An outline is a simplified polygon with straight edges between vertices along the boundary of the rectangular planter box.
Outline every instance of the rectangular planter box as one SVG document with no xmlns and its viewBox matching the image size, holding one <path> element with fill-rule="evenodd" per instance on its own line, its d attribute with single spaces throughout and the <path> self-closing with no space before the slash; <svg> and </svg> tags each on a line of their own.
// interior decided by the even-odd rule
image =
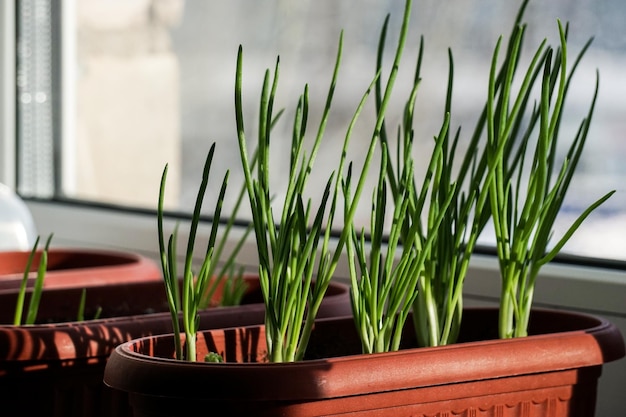
<svg viewBox="0 0 626 417">
<path fill-rule="evenodd" d="M 43 324 L 28 326 L 0 325 L 0 388 L 3 410 L 0 414 L 10 411 L 7 415 L 68 416 L 130 416 L 130 408 L 126 393 L 112 391 L 102 383 L 105 364 L 112 351 L 121 343 L 140 337 L 172 332 L 171 319 L 166 302 L 164 285 L 160 280 L 88 287 L 85 317 L 91 317 L 98 306 L 103 308 L 103 318 L 81 322 L 72 321 L 76 314 L 82 288 L 50 288 L 45 290 L 42 296 L 39 316 Z M 251 276 L 246 278 L 248 289 L 241 306 L 210 308 L 200 313 L 200 326 L 204 329 L 238 326 L 264 323 L 264 312 L 258 279 Z M 320 310 L 320 316 L 348 315 L 350 309 L 348 286 L 332 283 Z M 14 291 L 0 291 L 0 323 L 12 322 L 16 296 Z"/>
<path fill-rule="evenodd" d="M 136 416 L 171 416 L 186 415 L 194 410 L 218 410 L 227 416 L 337 416 L 341 415 L 411 417 L 454 416 L 479 417 L 590 417 L 594 415 L 597 382 L 603 364 L 624 356 L 624 340 L 614 324 L 593 316 L 559 311 L 537 310 L 533 312 L 531 327 L 532 335 L 524 338 L 504 340 L 493 339 L 498 316 L 497 309 L 470 309 L 465 312 L 461 339 L 462 343 L 436 348 L 414 348 L 411 331 L 407 328 L 406 346 L 398 352 L 365 355 L 360 353 L 360 344 L 351 317 L 318 320 L 312 336 L 308 360 L 294 363 L 265 363 L 265 339 L 263 326 L 255 326 L 207 331 L 198 338 L 199 360 L 209 351 L 221 353 L 227 363 L 191 363 L 174 360 L 172 335 L 148 337 L 128 342 L 115 349 L 105 371 L 105 383 L 119 390 L 129 392 Z"/>
<path fill-rule="evenodd" d="M 70 288 L 74 286 L 86 287 L 118 283 L 125 283 L 139 281 L 162 281 L 161 267 L 152 260 L 139 254 L 127 252 L 96 249 L 59 248 L 49 248 L 46 277 L 44 283 L 44 288 Z M 19 290 L 30 253 L 29 251 L 0 251 L 0 290 Z M 32 287 L 37 274 L 37 270 L 42 252 L 37 251 L 33 260 L 27 286 Z"/>
</svg>

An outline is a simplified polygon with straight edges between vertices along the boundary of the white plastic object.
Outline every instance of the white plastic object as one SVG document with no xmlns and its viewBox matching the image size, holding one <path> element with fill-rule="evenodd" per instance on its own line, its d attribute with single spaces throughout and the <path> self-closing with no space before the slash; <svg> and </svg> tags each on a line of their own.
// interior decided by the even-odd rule
<svg viewBox="0 0 626 417">
<path fill-rule="evenodd" d="M 22 199 L 7 186 L 0 183 L 0 250 L 31 250 L 36 241 L 37 235 L 35 224 L 31 214 L 28 208 Z"/>
</svg>

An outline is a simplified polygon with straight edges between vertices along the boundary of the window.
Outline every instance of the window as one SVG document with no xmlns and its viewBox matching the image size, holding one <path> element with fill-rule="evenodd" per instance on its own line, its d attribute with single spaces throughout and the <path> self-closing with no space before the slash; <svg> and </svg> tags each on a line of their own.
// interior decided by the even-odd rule
<svg viewBox="0 0 626 417">
<path fill-rule="evenodd" d="M 340 30 L 345 29 L 343 65 L 326 146 L 322 150 L 316 165 L 324 172 L 337 159 L 336 137 L 343 137 L 347 122 L 372 76 L 379 31 L 385 14 L 391 13 L 390 42 L 395 41 L 404 1 L 318 1 L 208 2 L 197 0 L 108 1 L 100 0 L 63 1 L 24 0 L 17 2 L 18 42 L 17 74 L 18 190 L 24 197 L 61 198 L 153 210 L 164 163 L 170 164 L 166 203 L 171 210 L 185 212 L 191 209 L 203 160 L 212 141 L 216 141 L 219 165 L 215 169 L 212 194 L 217 192 L 222 171 L 232 168 L 229 199 L 231 205 L 241 180 L 232 104 L 235 60 L 238 44 L 243 44 L 246 107 L 249 131 L 253 133 L 257 98 L 264 69 L 273 67 L 276 56 L 280 54 L 281 66 L 278 107 L 292 108 L 306 81 L 311 85 L 312 126 L 327 89 Z M 547 34 L 553 44 L 557 36 L 556 18 L 571 22 L 570 45 L 571 60 L 591 35 L 596 37 L 578 72 L 576 88 L 571 95 L 564 132 L 572 132 L 583 116 L 592 94 L 596 67 L 601 71 L 600 97 L 586 152 L 563 214 L 565 222 L 606 191 L 616 189 L 617 193 L 586 222 L 565 250 L 574 255 L 626 260 L 626 242 L 621 161 L 626 151 L 620 139 L 626 102 L 620 68 L 626 57 L 626 40 L 621 27 L 626 8 L 619 0 L 580 2 L 562 0 L 549 2 L 531 1 L 526 14 L 530 32 L 526 45 L 529 51 Z M 448 3 L 431 0 L 414 3 L 411 34 L 401 78 L 410 78 L 419 35 L 424 34 L 426 53 L 419 104 L 417 149 L 425 155 L 441 120 L 447 69 L 447 48 L 451 46 L 455 59 L 455 88 L 453 125 L 471 128 L 480 104 L 484 103 L 487 67 L 498 34 L 508 35 L 518 6 L 516 1 L 475 0 L 451 7 Z M 287 112 L 274 137 L 288 141 L 290 116 Z M 272 167 L 278 185 L 286 162 L 278 157 Z M 370 132 L 371 124 L 364 116 L 354 141 Z M 401 87 L 397 87 L 398 104 L 405 99 Z M 361 217 L 368 221 L 367 203 Z M 399 104 L 390 114 L 400 115 Z"/>
<path fill-rule="evenodd" d="M 230 196 L 241 179 L 232 105 L 235 58 L 238 45 L 243 43 L 247 126 L 253 132 L 259 86 L 264 69 L 273 67 L 276 55 L 281 55 L 280 107 L 292 108 L 306 81 L 311 84 L 312 110 L 319 109 L 328 84 L 340 29 L 345 29 L 344 59 L 328 141 L 336 141 L 336 128 L 342 138 L 346 123 L 374 72 L 374 53 L 384 14 L 391 12 L 390 41 L 397 30 L 404 0 L 281 0 L 246 1 L 164 0 L 20 0 L 0 2 L 0 181 L 12 186 L 28 201 L 43 236 L 53 231 L 56 244 L 108 246 L 157 254 L 154 213 L 160 176 L 165 163 L 170 163 L 167 208 L 183 213 L 190 211 L 204 158 L 211 142 L 217 141 L 216 179 L 228 167 L 234 167 Z M 626 152 L 623 141 L 626 88 L 621 71 L 626 58 L 625 3 L 620 0 L 531 0 L 526 16 L 529 23 L 528 48 L 546 34 L 554 44 L 557 18 L 571 22 L 570 53 L 575 54 L 591 35 L 596 37 L 577 74 L 579 90 L 572 91 L 567 112 L 574 117 L 565 130 L 579 121 L 592 94 L 596 67 L 601 71 L 600 96 L 588 144 L 564 214 L 575 214 L 606 191 L 616 189 L 617 193 L 586 222 L 566 249 L 567 253 L 585 256 L 582 263 L 548 265 L 543 270 L 536 303 L 540 305 L 561 306 L 600 313 L 626 329 L 625 293 L 626 227 L 622 162 Z M 419 101 L 419 143 L 428 155 L 428 143 L 440 124 L 447 69 L 447 48 L 451 46 L 456 62 L 453 125 L 472 126 L 477 110 L 484 102 L 487 67 L 497 35 L 508 34 L 518 3 L 495 0 L 468 0 L 456 2 L 415 0 L 410 41 L 404 60 L 404 78 L 409 77 L 419 34 L 425 37 L 426 55 Z M 465 287 L 469 302 L 491 302 L 499 296 L 498 273 L 492 256 L 475 255 Z M 614 415 L 624 408 L 623 390 L 625 370 L 624 365 L 608 368 L 600 381 L 597 415 Z M 318 156 L 318 167 L 331 163 L 338 153 L 331 145 Z M 591 267 L 591 262 L 606 259 L 617 262 L 614 269 Z M 250 247 L 241 255 L 254 268 L 255 248 Z M 362 117 L 359 131 L 369 135 L 371 124 Z M 290 135 L 287 123 L 276 130 L 276 137 Z M 279 183 L 283 159 L 273 165 Z M 339 265 L 338 278 L 347 277 L 345 265 Z M 397 89 L 399 103 L 405 98 L 401 88 Z"/>
</svg>

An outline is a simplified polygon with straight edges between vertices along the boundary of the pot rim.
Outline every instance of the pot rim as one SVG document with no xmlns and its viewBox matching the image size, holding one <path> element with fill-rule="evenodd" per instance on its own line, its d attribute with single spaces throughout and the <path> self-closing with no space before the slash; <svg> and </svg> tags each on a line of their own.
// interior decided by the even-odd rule
<svg viewBox="0 0 626 417">
<path fill-rule="evenodd" d="M 156 358 L 136 351 L 138 346 L 156 338 L 172 338 L 173 334 L 153 336 L 134 340 L 118 346 L 112 354 L 105 371 L 105 384 L 124 391 L 135 392 L 146 388 L 150 395 L 207 397 L 207 392 L 213 392 L 218 399 L 240 394 L 242 389 L 249 397 L 270 400 L 290 400 L 294 395 L 310 399 L 359 395 L 363 392 L 354 389 L 356 382 L 379 391 L 385 391 L 498 378 L 513 375 L 525 375 L 597 366 L 624 356 L 624 341 L 618 328 L 606 319 L 581 313 L 547 309 L 535 309 L 532 313 L 553 320 L 559 317 L 586 323 L 585 328 L 505 340 L 487 340 L 459 343 L 442 347 L 412 348 L 388 353 L 355 355 L 288 363 L 222 363 L 186 362 L 168 358 Z M 469 308 L 464 313 L 479 312 L 497 312 L 497 308 Z M 334 320 L 352 320 L 351 316 L 340 318 L 318 319 L 319 323 L 330 323 Z M 155 382 L 161 377 L 171 381 L 180 381 L 175 386 Z M 330 372 L 342 371 L 346 376 L 336 379 Z M 225 333 L 236 328 L 216 330 Z M 132 375 L 135 382 L 131 383 L 127 375 Z M 263 326 L 247 326 L 247 330 Z"/>
</svg>

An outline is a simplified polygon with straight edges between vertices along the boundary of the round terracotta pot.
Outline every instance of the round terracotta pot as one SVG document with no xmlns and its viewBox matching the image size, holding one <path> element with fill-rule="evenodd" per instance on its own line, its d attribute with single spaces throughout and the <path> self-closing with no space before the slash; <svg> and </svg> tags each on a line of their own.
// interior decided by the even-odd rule
<svg viewBox="0 0 626 417">
<path fill-rule="evenodd" d="M 50 248 L 48 252 L 48 265 L 43 288 L 88 287 L 113 283 L 146 281 L 162 281 L 160 266 L 150 259 L 135 253 L 95 249 Z M 30 253 L 30 251 L 2 251 L 0 255 L 0 290 L 14 290 L 19 289 Z M 40 250 L 36 254 L 31 267 L 29 286 L 33 285 L 41 254 Z"/>
<path fill-rule="evenodd" d="M 624 341 L 618 329 L 606 320 L 587 315 L 557 311 L 538 310 L 533 313 L 531 328 L 534 334 L 525 338 L 502 340 L 485 340 L 485 331 L 497 324 L 497 309 L 470 309 L 465 312 L 461 343 L 437 348 L 406 348 L 396 352 L 370 355 L 358 354 L 360 345 L 351 317 L 317 320 L 310 346 L 317 358 L 294 363 L 264 363 L 266 346 L 263 325 L 202 332 L 198 338 L 198 360 L 208 352 L 221 353 L 227 363 L 184 362 L 173 359 L 173 335 L 165 335 L 142 338 L 117 346 L 106 366 L 104 380 L 107 385 L 129 393 L 135 416 L 166 416 L 185 415 L 196 410 L 221 410 L 223 415 L 288 416 L 335 416 L 348 414 L 373 416 L 472 415 L 554 417 L 589 417 L 594 415 L 596 387 L 602 364 L 624 356 Z M 407 344 L 412 345 L 412 338 L 407 328 Z"/>
</svg>

